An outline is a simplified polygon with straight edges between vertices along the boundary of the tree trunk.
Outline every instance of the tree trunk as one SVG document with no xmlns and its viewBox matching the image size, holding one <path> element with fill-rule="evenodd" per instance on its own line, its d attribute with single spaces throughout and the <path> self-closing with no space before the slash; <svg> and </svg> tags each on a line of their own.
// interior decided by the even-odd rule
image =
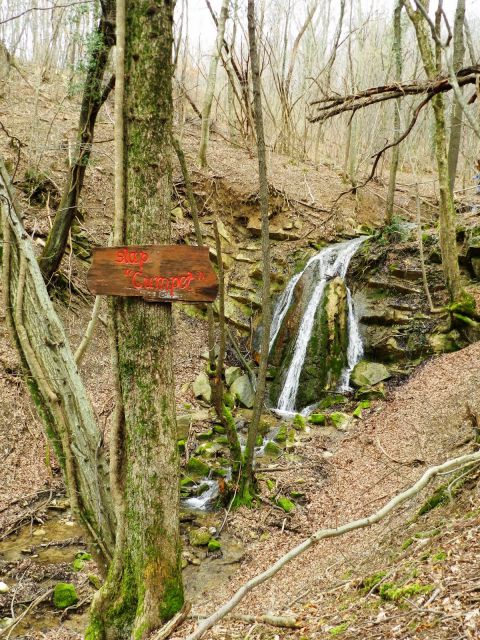
<svg viewBox="0 0 480 640">
<path fill-rule="evenodd" d="M 394 11 L 394 18 L 393 25 L 394 29 L 393 52 L 395 64 L 395 79 L 398 83 L 402 81 L 402 46 L 401 39 L 402 35 L 401 28 L 401 22 L 402 0 L 397 0 Z M 393 216 L 395 189 L 396 185 L 396 177 L 399 160 L 399 145 L 397 144 L 393 147 L 391 161 L 386 206 L 386 225 L 391 224 Z M 400 119 L 401 99 L 397 98 L 394 104 L 394 142 L 397 142 L 400 135 L 401 120 Z"/>
<path fill-rule="evenodd" d="M 152 630 L 167 621 L 183 606 L 183 595 L 180 558 L 179 514 L 179 470 L 172 361 L 172 316 L 170 303 L 150 303 L 134 298 L 119 298 L 115 305 L 116 351 L 118 358 L 120 391 L 124 417 L 124 436 L 118 464 L 118 488 L 123 504 L 123 527 L 118 528 L 115 561 L 104 586 L 93 604 L 87 639 L 143 638 Z M 124 104 L 126 153 L 123 164 L 125 180 L 125 218 L 124 241 L 128 244 L 168 243 L 170 239 L 170 199 L 172 186 L 171 163 L 173 5 L 167 0 L 129 0 L 126 6 L 125 76 L 125 100 Z"/>
<path fill-rule="evenodd" d="M 454 189 L 460 145 L 462 128 L 462 120 L 463 110 L 461 104 L 455 96 L 453 103 L 450 124 L 450 135 L 448 153 L 449 188 L 453 194 Z M 454 26 L 453 55 L 453 66 L 455 73 L 462 67 L 465 53 L 464 32 L 465 6 L 465 0 L 458 0 L 456 9 Z"/>
<path fill-rule="evenodd" d="M 248 28 L 254 103 L 254 116 L 256 132 L 259 174 L 259 195 L 262 224 L 262 312 L 262 323 L 263 329 L 259 367 L 252 420 L 249 426 L 242 479 L 238 495 L 239 502 L 247 503 L 251 500 L 254 490 L 254 477 L 253 472 L 254 450 L 258 432 L 258 428 L 263 408 L 269 350 L 271 315 L 270 276 L 270 245 L 269 234 L 267 165 L 263 121 L 260 74 L 256 42 L 255 21 L 255 9 L 254 0 L 248 0 Z"/>
<path fill-rule="evenodd" d="M 201 167 L 205 167 L 207 163 L 206 158 L 209 134 L 211 109 L 214 95 L 218 63 L 223 45 L 226 21 L 228 16 L 228 0 L 222 0 L 222 4 L 218 20 L 217 35 L 214 51 L 211 58 L 207 83 L 202 112 L 202 119 L 201 138 L 199 152 L 199 162 Z"/>
<path fill-rule="evenodd" d="M 99 545 L 106 560 L 113 556 L 115 526 L 112 502 L 108 490 L 108 467 L 104 454 L 103 437 L 96 423 L 91 405 L 79 375 L 75 361 L 62 325 L 49 297 L 36 260 L 29 236 L 24 231 L 20 216 L 16 209 L 9 177 L 0 158 L 0 203 L 2 211 L 3 244 L 2 275 L 3 302 L 11 335 L 20 355 L 28 388 L 62 467 L 73 511 Z"/>
<path fill-rule="evenodd" d="M 460 281 L 460 275 L 458 263 L 458 253 L 456 243 L 456 214 L 452 195 L 449 185 L 446 134 L 445 103 L 443 94 L 439 93 L 433 97 L 432 102 L 435 124 L 435 150 L 439 185 L 440 199 L 439 230 L 442 263 L 447 290 L 452 301 L 459 301 L 464 294 Z M 414 11 L 409 3 L 402 0 L 415 29 L 419 49 L 426 73 L 430 80 L 434 80 L 438 73 L 439 58 L 440 53 L 437 46 L 434 54 L 426 29 L 426 23 L 420 11 Z"/>
<path fill-rule="evenodd" d="M 102 3 L 103 11 L 96 32 L 96 46 L 91 50 L 88 66 L 79 120 L 75 157 L 71 163 L 61 201 L 39 262 L 44 279 L 48 282 L 59 267 L 66 248 L 70 230 L 76 216 L 79 198 L 91 153 L 96 119 L 99 111 L 113 87 L 114 79 L 110 79 L 106 87 L 102 89 L 102 84 L 109 57 L 109 53 L 115 41 L 114 18 L 115 0 L 106 0 Z"/>
</svg>

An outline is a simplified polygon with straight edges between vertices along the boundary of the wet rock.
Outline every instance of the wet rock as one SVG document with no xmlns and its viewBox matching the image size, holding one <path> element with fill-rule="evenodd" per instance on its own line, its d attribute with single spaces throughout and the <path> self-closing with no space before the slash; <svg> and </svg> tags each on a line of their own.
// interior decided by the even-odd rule
<svg viewBox="0 0 480 640">
<path fill-rule="evenodd" d="M 237 378 L 236 378 L 230 388 L 231 393 L 235 396 L 242 405 L 247 408 L 252 408 L 254 403 L 254 398 L 255 396 L 253 388 L 248 375 L 245 374 Z"/>
<path fill-rule="evenodd" d="M 391 377 L 389 370 L 383 364 L 361 360 L 354 368 L 351 375 L 351 383 L 357 387 L 372 386 Z"/>
<path fill-rule="evenodd" d="M 305 407 L 318 401 L 327 391 L 336 387 L 347 360 L 348 334 L 348 324 L 347 297 L 345 283 L 338 277 L 329 281 L 325 288 L 324 296 L 315 313 L 311 336 L 308 344 L 301 373 L 296 401 L 296 407 Z M 298 282 L 294 292 L 291 305 L 285 317 L 272 349 L 271 356 L 271 364 L 277 367 L 275 377 L 271 385 L 270 396 L 273 404 L 277 404 L 295 349 L 296 339 L 304 312 L 308 305 L 317 284 L 315 265 L 307 269 Z"/>
<path fill-rule="evenodd" d="M 193 385 L 193 392 L 195 397 L 204 399 L 206 402 L 210 403 L 212 394 L 209 379 L 205 372 L 201 372 L 197 377 Z"/>
<path fill-rule="evenodd" d="M 57 583 L 54 588 L 53 599 L 54 606 L 59 609 L 65 609 L 77 603 L 79 599 L 75 588 L 73 584 L 67 583 Z"/>
<path fill-rule="evenodd" d="M 209 531 L 206 527 L 202 527 L 198 528 L 189 530 L 189 541 L 192 546 L 207 546 L 211 539 L 211 535 Z"/>
</svg>

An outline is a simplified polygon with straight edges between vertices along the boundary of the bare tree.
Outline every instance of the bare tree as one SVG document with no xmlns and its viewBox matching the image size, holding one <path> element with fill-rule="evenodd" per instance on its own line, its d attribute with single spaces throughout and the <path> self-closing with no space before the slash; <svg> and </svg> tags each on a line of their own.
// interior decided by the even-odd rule
<svg viewBox="0 0 480 640">
<path fill-rule="evenodd" d="M 450 135 L 448 151 L 448 163 L 449 183 L 450 189 L 453 193 L 455 183 L 462 129 L 462 119 L 463 111 L 462 106 L 457 98 L 454 98 L 450 122 Z M 453 67 L 456 74 L 463 66 L 465 51 L 464 33 L 465 13 L 465 0 L 458 0 L 455 15 L 453 41 Z"/>
<path fill-rule="evenodd" d="M 395 80 L 400 83 L 402 79 L 402 35 L 401 16 L 403 5 L 402 0 L 397 0 L 395 6 L 393 24 L 393 42 L 392 49 L 395 65 Z M 393 216 L 396 181 L 396 177 L 399 159 L 399 145 L 395 144 L 392 151 L 389 180 L 386 204 L 386 223 L 390 224 Z M 394 134 L 393 139 L 396 144 L 400 136 L 401 118 L 401 100 L 400 97 L 395 100 L 394 107 L 394 120 L 393 124 Z"/>
<path fill-rule="evenodd" d="M 201 167 L 205 167 L 207 163 L 207 158 L 206 158 L 209 134 L 210 122 L 210 117 L 215 89 L 218 63 L 220 56 L 224 40 L 225 26 L 228 15 L 228 0 L 222 0 L 222 4 L 218 21 L 216 42 L 214 51 L 211 57 L 208 77 L 202 112 L 202 122 L 201 137 L 199 151 L 199 162 Z"/>
</svg>

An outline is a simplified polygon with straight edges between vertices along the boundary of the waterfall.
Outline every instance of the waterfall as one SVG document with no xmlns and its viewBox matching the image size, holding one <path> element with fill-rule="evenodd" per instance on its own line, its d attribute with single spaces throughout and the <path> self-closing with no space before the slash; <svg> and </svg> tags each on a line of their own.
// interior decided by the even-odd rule
<svg viewBox="0 0 480 640">
<path fill-rule="evenodd" d="M 324 291 L 328 280 L 337 276 L 344 279 L 351 259 L 366 237 L 360 237 L 352 240 L 327 247 L 311 258 L 301 273 L 296 275 L 291 279 L 276 306 L 272 322 L 272 331 L 271 348 L 290 305 L 296 284 L 307 269 L 315 269 L 317 282 L 301 321 L 296 341 L 293 355 L 278 402 L 277 411 L 284 413 L 290 413 L 295 412 L 295 403 L 298 390 L 300 377 L 308 345 L 313 329 L 316 311 L 323 298 Z M 363 348 L 357 321 L 354 312 L 352 297 L 347 287 L 348 321 L 348 339 L 347 366 L 342 374 L 338 390 L 349 390 L 349 379 L 351 371 L 360 358 L 363 352 Z"/>
</svg>

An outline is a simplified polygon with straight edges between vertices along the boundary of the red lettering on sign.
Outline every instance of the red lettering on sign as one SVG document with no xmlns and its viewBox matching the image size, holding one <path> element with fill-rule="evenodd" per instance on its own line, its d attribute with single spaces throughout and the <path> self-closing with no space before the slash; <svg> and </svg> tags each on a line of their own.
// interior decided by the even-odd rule
<svg viewBox="0 0 480 640">
<path fill-rule="evenodd" d="M 116 252 L 115 262 L 121 264 L 135 264 L 140 266 L 140 274 L 143 269 L 143 265 L 147 262 L 149 257 L 147 252 L 140 251 L 129 251 L 126 249 L 121 249 Z"/>
</svg>

